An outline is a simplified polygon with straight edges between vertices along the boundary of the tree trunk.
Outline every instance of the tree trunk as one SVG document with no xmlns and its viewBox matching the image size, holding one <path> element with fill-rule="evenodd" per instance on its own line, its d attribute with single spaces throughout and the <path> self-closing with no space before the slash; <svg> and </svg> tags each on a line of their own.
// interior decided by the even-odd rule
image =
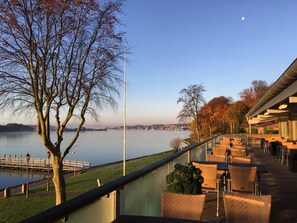
<svg viewBox="0 0 297 223">
<path fill-rule="evenodd" d="M 52 155 L 53 174 L 53 178 L 52 179 L 54 184 L 56 196 L 56 205 L 58 205 L 66 201 L 66 186 L 64 177 L 63 172 L 63 164 L 59 157 Z"/>
<path fill-rule="evenodd" d="M 230 133 L 233 134 L 233 122 L 230 122 Z"/>
<path fill-rule="evenodd" d="M 198 126 L 196 124 L 196 129 L 197 141 L 200 142 L 200 136 Z"/>
</svg>

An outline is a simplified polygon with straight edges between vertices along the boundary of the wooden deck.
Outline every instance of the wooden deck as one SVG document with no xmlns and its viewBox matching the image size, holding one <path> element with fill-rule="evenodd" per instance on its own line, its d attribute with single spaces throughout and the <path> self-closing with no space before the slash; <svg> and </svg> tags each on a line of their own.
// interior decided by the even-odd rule
<svg viewBox="0 0 297 223">
<path fill-rule="evenodd" d="M 270 223 L 286 222 L 290 223 L 297 222 L 297 173 L 292 173 L 289 169 L 287 165 L 280 164 L 278 159 L 276 156 L 272 156 L 268 154 L 264 154 L 262 149 L 254 148 L 254 163 L 265 165 L 269 172 L 269 173 L 262 174 L 261 178 L 262 186 L 262 194 L 272 194 L 272 203 Z M 207 195 L 205 207 L 203 214 L 203 220 L 217 220 L 225 219 L 224 207 L 223 203 L 223 199 L 221 196 L 220 203 L 220 216 L 218 217 L 215 216 L 216 204 L 216 193 L 209 193 Z"/>
</svg>

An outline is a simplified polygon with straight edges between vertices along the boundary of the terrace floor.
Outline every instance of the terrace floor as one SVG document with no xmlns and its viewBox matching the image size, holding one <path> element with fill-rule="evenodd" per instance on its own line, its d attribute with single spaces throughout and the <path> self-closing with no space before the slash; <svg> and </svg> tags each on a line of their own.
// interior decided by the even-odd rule
<svg viewBox="0 0 297 223">
<path fill-rule="evenodd" d="M 270 222 L 273 223 L 285 222 L 288 223 L 297 223 L 297 173 L 292 173 L 286 164 L 284 165 L 280 164 L 278 158 L 269 154 L 264 154 L 262 149 L 254 148 L 254 163 L 265 165 L 269 172 L 261 175 L 262 195 L 272 194 L 272 200 L 271 215 Z M 225 216 L 223 203 L 223 199 L 221 196 L 220 203 L 220 216 L 218 217 L 215 216 L 216 204 L 216 193 L 209 193 L 207 195 L 204 212 L 203 213 L 203 220 L 216 220 L 225 219 Z"/>
</svg>

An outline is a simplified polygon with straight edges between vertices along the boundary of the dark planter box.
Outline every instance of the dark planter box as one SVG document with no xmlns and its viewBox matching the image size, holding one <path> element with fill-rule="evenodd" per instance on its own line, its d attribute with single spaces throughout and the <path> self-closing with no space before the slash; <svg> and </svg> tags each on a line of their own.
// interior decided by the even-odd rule
<svg viewBox="0 0 297 223">
<path fill-rule="evenodd" d="M 276 149 L 277 147 L 277 157 L 280 157 L 281 155 L 281 151 L 282 147 L 281 143 L 278 143 Z"/>
<path fill-rule="evenodd" d="M 271 142 L 270 149 L 271 150 L 269 150 L 271 155 L 273 156 L 277 156 L 277 148 L 279 143 L 277 142 Z"/>
<path fill-rule="evenodd" d="M 293 149 L 295 150 L 291 149 L 290 151 L 289 160 L 289 168 L 291 172 L 297 172 L 297 150 Z"/>
<path fill-rule="evenodd" d="M 262 138 L 261 141 L 261 149 L 264 149 L 264 146 L 267 142 L 266 143 L 264 138 Z"/>
</svg>

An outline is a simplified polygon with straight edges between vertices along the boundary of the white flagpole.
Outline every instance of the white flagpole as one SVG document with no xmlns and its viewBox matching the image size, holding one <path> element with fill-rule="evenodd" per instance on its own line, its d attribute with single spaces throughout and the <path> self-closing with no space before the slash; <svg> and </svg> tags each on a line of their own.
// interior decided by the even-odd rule
<svg viewBox="0 0 297 223">
<path fill-rule="evenodd" d="M 126 174 L 126 48 L 124 48 L 124 113 L 123 122 L 124 120 L 123 127 L 123 176 L 127 175 Z"/>
</svg>

